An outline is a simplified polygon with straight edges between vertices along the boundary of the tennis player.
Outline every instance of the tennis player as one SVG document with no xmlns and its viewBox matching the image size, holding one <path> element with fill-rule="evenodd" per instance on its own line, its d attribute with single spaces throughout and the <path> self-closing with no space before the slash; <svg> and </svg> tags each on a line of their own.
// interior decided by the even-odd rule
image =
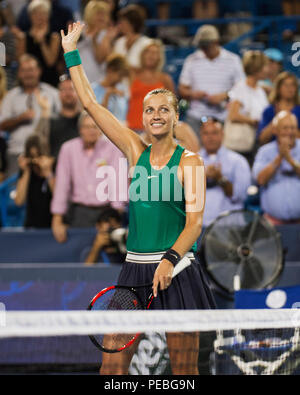
<svg viewBox="0 0 300 395">
<path fill-rule="evenodd" d="M 124 285 L 133 285 L 153 283 L 153 291 L 155 298 L 151 306 L 156 309 L 207 309 L 215 307 L 209 285 L 200 265 L 195 261 L 193 251 L 196 251 L 196 242 L 201 233 L 203 212 L 205 203 L 205 172 L 202 159 L 196 154 L 192 153 L 177 145 L 173 137 L 173 131 L 179 119 L 177 98 L 169 91 L 162 89 L 149 92 L 144 99 L 143 122 L 145 130 L 150 136 L 152 144 L 148 145 L 144 143 L 140 136 L 120 123 L 108 110 L 97 103 L 93 91 L 82 66 L 77 46 L 84 25 L 78 22 L 69 26 L 67 35 L 61 32 L 66 64 L 70 71 L 71 77 L 84 109 L 89 113 L 103 132 L 124 154 L 128 160 L 130 168 L 134 169 L 129 190 L 129 231 L 127 245 L 127 257 L 120 273 L 118 283 Z M 199 334 L 167 333 L 167 341 L 173 374 L 198 374 Z M 100 374 L 127 374 L 130 362 L 137 345 L 135 341 L 135 345 L 117 354 L 103 354 Z M 184 255 L 192 258 L 192 264 L 172 280 L 174 267 Z M 169 179 L 163 178 L 169 174 Z"/>
</svg>

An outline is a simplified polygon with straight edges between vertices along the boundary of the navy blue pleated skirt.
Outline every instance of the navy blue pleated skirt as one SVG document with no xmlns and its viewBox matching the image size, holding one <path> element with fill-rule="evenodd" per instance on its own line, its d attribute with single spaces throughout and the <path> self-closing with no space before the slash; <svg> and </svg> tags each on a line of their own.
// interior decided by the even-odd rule
<svg viewBox="0 0 300 395">
<path fill-rule="evenodd" d="M 158 292 L 158 296 L 154 299 L 151 305 L 151 309 L 163 310 L 180 309 L 212 309 L 216 308 L 215 302 L 208 279 L 199 262 L 194 257 L 190 266 L 185 269 L 172 279 L 171 285 L 165 290 Z M 148 257 L 142 262 L 134 262 L 126 260 L 121 270 L 118 280 L 119 285 L 133 286 L 152 283 L 155 271 L 160 262 L 151 262 Z M 145 305 L 148 296 L 151 291 L 151 286 L 135 289 Z M 143 254 L 138 254 L 140 261 Z"/>
</svg>

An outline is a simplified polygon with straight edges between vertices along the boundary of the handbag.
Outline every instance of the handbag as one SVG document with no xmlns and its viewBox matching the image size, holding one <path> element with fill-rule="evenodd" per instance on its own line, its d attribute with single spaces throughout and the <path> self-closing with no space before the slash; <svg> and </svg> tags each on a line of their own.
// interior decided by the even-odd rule
<svg viewBox="0 0 300 395">
<path fill-rule="evenodd" d="M 251 152 L 255 146 L 256 134 L 256 129 L 250 125 L 243 123 L 233 122 L 226 120 L 224 127 L 224 146 L 229 149 L 239 152 L 244 153 Z"/>
</svg>

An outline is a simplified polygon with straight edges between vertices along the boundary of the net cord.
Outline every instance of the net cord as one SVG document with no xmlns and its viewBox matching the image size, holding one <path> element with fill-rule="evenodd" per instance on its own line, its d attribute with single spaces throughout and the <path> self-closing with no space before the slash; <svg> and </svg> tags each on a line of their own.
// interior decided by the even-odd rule
<svg viewBox="0 0 300 395">
<path fill-rule="evenodd" d="M 31 311 L 2 311 L 0 318 L 0 338 L 13 337 L 56 336 L 83 335 L 113 333 L 162 332 L 195 332 L 252 329 L 287 328 L 295 328 L 300 327 L 300 309 L 266 309 L 250 310 L 175 310 L 165 311 L 161 310 L 149 311 Z"/>
</svg>

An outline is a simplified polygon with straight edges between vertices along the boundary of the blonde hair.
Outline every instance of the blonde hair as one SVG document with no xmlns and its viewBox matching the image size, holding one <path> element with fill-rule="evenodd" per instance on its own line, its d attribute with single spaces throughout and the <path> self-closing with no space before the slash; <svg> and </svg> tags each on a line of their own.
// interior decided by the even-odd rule
<svg viewBox="0 0 300 395">
<path fill-rule="evenodd" d="M 243 58 L 242 60 L 245 73 L 248 76 L 254 75 L 262 70 L 264 66 L 265 66 L 267 62 L 267 58 L 263 52 L 258 50 L 249 50 L 244 53 Z"/>
<path fill-rule="evenodd" d="M 30 14 L 36 10 L 38 9 L 42 9 L 48 14 L 50 14 L 51 10 L 51 4 L 49 0 L 32 0 L 28 6 L 28 13 Z"/>
<path fill-rule="evenodd" d="M 142 60 L 146 51 L 152 46 L 157 46 L 159 50 L 160 54 L 160 59 L 157 66 L 156 71 L 161 71 L 163 68 L 165 64 L 165 51 L 164 46 L 161 40 L 157 39 L 152 39 L 143 49 L 140 56 L 140 61 L 142 65 Z"/>
<path fill-rule="evenodd" d="M 147 93 L 147 94 L 144 98 L 143 105 L 144 105 L 146 100 L 151 96 L 162 94 L 166 96 L 171 99 L 171 103 L 174 109 L 176 114 L 180 113 L 179 112 L 179 105 L 178 100 L 175 94 L 167 89 L 161 88 L 157 88 L 159 89 L 155 89 Z"/>
<path fill-rule="evenodd" d="M 104 1 L 100 1 L 93 0 L 89 1 L 84 9 L 83 17 L 84 21 L 87 25 L 91 25 L 94 15 L 99 12 L 107 14 L 108 18 L 110 15 L 110 9 L 109 4 Z"/>
<path fill-rule="evenodd" d="M 297 78 L 293 73 L 285 71 L 282 71 L 276 78 L 271 92 L 269 96 L 269 100 L 270 104 L 275 105 L 280 99 L 280 90 L 282 85 L 284 81 L 288 79 L 292 79 L 294 81 L 295 87 L 295 95 L 293 99 L 295 105 L 299 105 L 300 104 L 299 91 L 298 93 L 299 86 Z"/>
</svg>

